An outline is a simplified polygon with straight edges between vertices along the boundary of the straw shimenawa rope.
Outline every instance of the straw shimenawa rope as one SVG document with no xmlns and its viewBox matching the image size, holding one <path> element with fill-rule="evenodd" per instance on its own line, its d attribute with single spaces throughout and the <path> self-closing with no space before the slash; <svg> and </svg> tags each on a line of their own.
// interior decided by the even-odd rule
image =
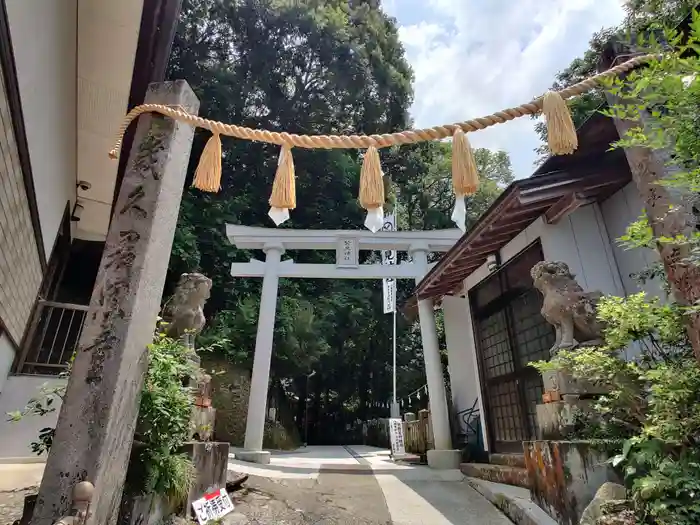
<svg viewBox="0 0 700 525">
<path fill-rule="evenodd" d="M 453 186 L 455 194 L 455 206 L 451 218 L 460 229 L 465 230 L 466 207 L 464 197 L 477 191 L 479 181 L 474 156 L 466 134 L 527 115 L 543 114 L 546 120 L 549 150 L 555 155 L 572 154 L 578 146 L 576 130 L 565 100 L 596 88 L 605 79 L 627 72 L 657 56 L 643 54 L 560 91 L 550 91 L 530 102 L 483 117 L 449 125 L 377 135 L 302 135 L 255 129 L 218 122 L 190 114 L 181 107 L 174 107 L 158 104 L 143 104 L 131 110 L 126 116 L 119 130 L 115 145 L 109 156 L 117 159 L 125 132 L 131 122 L 143 113 L 157 113 L 187 124 L 209 130 L 212 134 L 203 151 L 193 182 L 193 187 L 210 192 L 220 191 L 221 183 L 221 135 L 247 140 L 281 145 L 280 159 L 272 190 L 269 215 L 277 225 L 289 220 L 289 210 L 296 208 L 295 170 L 291 151 L 292 147 L 312 149 L 338 149 L 361 148 L 366 150 L 360 178 L 359 202 L 367 211 L 365 226 L 374 232 L 381 228 L 383 221 L 383 207 L 385 200 L 384 184 L 378 148 L 453 137 Z"/>
<path fill-rule="evenodd" d="M 368 148 L 372 146 L 377 148 L 450 138 L 458 128 L 469 133 L 524 116 L 537 114 L 542 111 L 543 96 L 522 105 L 497 112 L 487 116 L 473 119 L 463 122 L 415 130 L 407 130 L 395 133 L 376 135 L 301 135 L 248 128 L 219 122 L 196 116 L 175 108 L 158 104 L 144 104 L 136 107 L 127 114 L 118 132 L 114 148 L 109 153 L 110 157 L 116 159 L 120 151 L 124 134 L 131 122 L 143 113 L 157 113 L 188 124 L 209 130 L 213 133 L 247 140 L 312 149 L 335 149 Z M 599 86 L 601 80 L 625 73 L 658 56 L 653 54 L 648 54 L 635 57 L 608 70 L 558 92 L 564 100 L 587 92 Z"/>
</svg>

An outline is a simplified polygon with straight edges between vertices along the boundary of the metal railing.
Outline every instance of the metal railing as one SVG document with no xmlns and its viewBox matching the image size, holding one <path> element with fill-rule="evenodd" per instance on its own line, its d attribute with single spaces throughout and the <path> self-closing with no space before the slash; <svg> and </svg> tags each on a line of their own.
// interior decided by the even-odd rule
<svg viewBox="0 0 700 525">
<path fill-rule="evenodd" d="M 458 447 L 468 450 L 471 460 L 481 457 L 484 453 L 484 445 L 482 437 L 479 402 L 479 398 L 476 398 L 471 408 L 466 409 L 456 413 L 455 418 L 456 436 L 454 437 L 455 443 Z"/>
<path fill-rule="evenodd" d="M 18 364 L 17 371 L 23 374 L 57 375 L 66 370 L 77 347 L 88 310 L 88 306 L 39 300 L 21 359 Z"/>
</svg>

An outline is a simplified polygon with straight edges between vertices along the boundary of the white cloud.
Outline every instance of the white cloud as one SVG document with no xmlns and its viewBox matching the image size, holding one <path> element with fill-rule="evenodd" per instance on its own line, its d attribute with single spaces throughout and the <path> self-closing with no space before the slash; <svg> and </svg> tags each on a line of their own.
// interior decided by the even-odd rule
<svg viewBox="0 0 700 525">
<path fill-rule="evenodd" d="M 618 24 L 624 15 L 620 4 L 613 0 L 407 0 L 385 0 L 384 8 L 399 21 L 399 34 L 415 74 L 415 95 L 411 113 L 418 128 L 466 120 L 523 103 L 543 93 L 552 83 L 554 75 L 587 49 L 589 39 L 596 30 Z M 533 150 L 540 143 L 533 130 L 534 120 L 523 118 L 469 135 L 474 145 L 507 151 L 511 156 L 517 177 L 529 176 L 535 156 Z"/>
</svg>

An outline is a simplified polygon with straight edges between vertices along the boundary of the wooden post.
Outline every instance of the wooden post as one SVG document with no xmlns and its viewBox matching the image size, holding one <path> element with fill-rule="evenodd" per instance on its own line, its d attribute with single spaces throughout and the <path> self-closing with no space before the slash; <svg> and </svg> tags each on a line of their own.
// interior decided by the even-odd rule
<svg viewBox="0 0 700 525">
<path fill-rule="evenodd" d="M 161 116 L 145 115 L 140 118 L 123 183 L 117 200 L 91 301 L 61 411 L 31 525 L 50 525 L 69 510 L 72 486 L 81 481 L 90 480 L 95 487 L 87 525 L 111 525 L 116 522 L 138 413 L 139 398 L 147 365 L 146 347 L 152 340 L 166 275 L 193 138 L 193 128 Z M 199 101 L 185 81 L 176 81 L 150 85 L 145 102 L 179 106 L 191 113 L 198 113 Z"/>
<path fill-rule="evenodd" d="M 645 212 L 655 237 L 672 237 L 679 235 L 693 236 L 698 221 L 692 210 L 692 199 L 695 195 L 685 195 L 682 191 L 658 184 L 662 180 L 672 175 L 676 171 L 670 162 L 670 152 L 637 147 L 624 149 L 634 182 L 645 205 Z M 688 264 L 683 260 L 691 253 L 688 246 L 665 243 L 656 245 L 659 253 L 675 300 L 682 305 L 694 305 L 700 298 L 700 267 L 696 264 Z M 700 363 L 700 314 L 694 314 L 687 317 L 686 330 L 696 358 Z M 612 42 L 599 65 L 599 71 L 610 69 L 617 56 L 628 54 L 631 50 L 619 42 Z M 639 122 L 613 119 L 620 136 L 634 126 L 645 125 L 652 117 L 644 111 Z M 606 92 L 607 103 L 612 106 L 617 103 L 616 97 Z"/>
</svg>

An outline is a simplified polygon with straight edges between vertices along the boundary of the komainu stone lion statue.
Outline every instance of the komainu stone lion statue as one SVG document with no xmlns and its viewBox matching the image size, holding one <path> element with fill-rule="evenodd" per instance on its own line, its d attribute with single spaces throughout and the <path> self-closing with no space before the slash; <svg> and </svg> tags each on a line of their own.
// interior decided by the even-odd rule
<svg viewBox="0 0 700 525">
<path fill-rule="evenodd" d="M 556 331 L 556 342 L 550 350 L 552 356 L 556 355 L 559 350 L 573 348 L 578 345 L 585 346 L 595 346 L 603 343 L 603 332 L 606 325 L 597 319 L 597 305 L 602 296 L 602 292 L 585 292 L 572 275 L 567 264 L 563 262 L 553 262 L 543 261 L 534 265 L 531 270 L 531 274 L 535 287 L 543 294 L 543 304 L 541 312 L 546 321 L 554 326 Z"/>
<path fill-rule="evenodd" d="M 169 323 L 166 332 L 167 336 L 175 339 L 182 338 L 187 334 L 187 342 L 189 346 L 194 341 L 194 336 L 202 330 L 206 321 L 203 310 L 204 305 L 210 296 L 212 281 L 204 275 L 197 273 L 185 273 L 181 276 L 175 291 L 165 308 L 164 315 Z"/>
</svg>

